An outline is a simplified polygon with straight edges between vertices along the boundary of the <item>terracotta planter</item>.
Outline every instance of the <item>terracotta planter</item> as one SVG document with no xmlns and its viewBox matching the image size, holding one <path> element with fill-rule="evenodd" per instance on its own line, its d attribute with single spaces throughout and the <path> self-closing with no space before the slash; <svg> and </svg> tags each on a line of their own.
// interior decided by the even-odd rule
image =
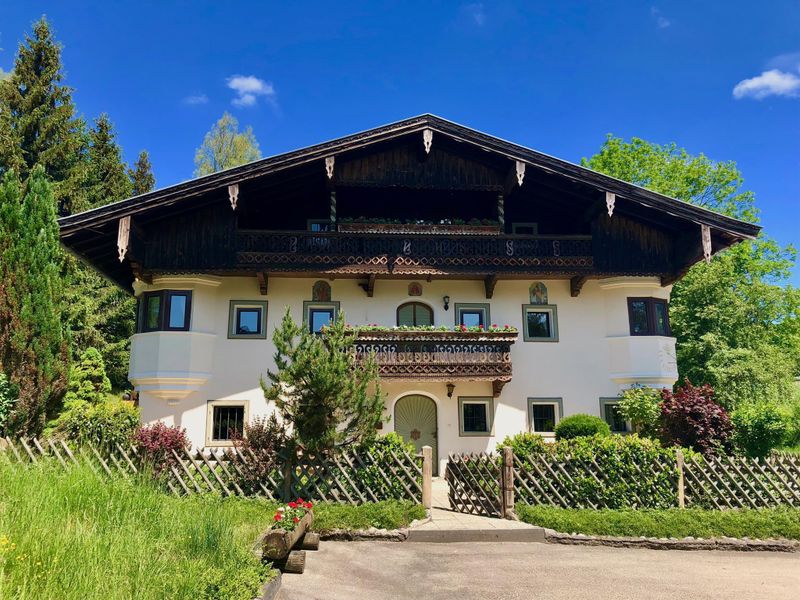
<svg viewBox="0 0 800 600">
<path fill-rule="evenodd" d="M 475 235 L 500 235 L 500 225 L 483 225 L 453 224 L 449 225 L 443 224 L 406 224 L 384 223 L 341 223 L 337 225 L 338 232 L 361 233 L 382 233 L 411 235 L 434 234 Z"/>
</svg>

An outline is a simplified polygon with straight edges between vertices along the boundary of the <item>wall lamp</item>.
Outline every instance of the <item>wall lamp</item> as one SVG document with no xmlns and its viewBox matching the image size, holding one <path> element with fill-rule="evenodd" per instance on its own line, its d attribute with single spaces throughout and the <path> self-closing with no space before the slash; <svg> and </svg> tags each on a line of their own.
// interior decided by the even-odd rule
<svg viewBox="0 0 800 600">
<path fill-rule="evenodd" d="M 451 399 L 453 394 L 455 387 L 456 386 L 452 383 L 448 383 L 446 384 L 447 392 L 447 396 Z"/>
<path fill-rule="evenodd" d="M 449 295 L 445 295 L 443 298 L 444 311 L 445 310 L 446 311 L 449 309 L 450 299 Z"/>
</svg>

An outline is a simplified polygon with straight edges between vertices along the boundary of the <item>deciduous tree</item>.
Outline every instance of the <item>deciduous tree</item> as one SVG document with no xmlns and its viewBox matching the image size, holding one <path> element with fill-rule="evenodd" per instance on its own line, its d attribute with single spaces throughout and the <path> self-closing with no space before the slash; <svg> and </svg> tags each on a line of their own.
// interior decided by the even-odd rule
<svg viewBox="0 0 800 600">
<path fill-rule="evenodd" d="M 253 161 L 261 157 L 259 146 L 251 127 L 247 127 L 243 133 L 238 131 L 238 121 L 226 111 L 205 136 L 203 143 L 197 150 L 195 156 L 195 176 L 201 176 L 206 175 Z"/>
</svg>

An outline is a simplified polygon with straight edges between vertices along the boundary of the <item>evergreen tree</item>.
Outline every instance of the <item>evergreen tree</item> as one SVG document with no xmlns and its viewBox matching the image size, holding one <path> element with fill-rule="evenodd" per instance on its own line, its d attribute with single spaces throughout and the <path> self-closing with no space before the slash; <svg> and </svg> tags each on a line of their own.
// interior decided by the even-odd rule
<svg viewBox="0 0 800 600">
<path fill-rule="evenodd" d="M 142 150 L 132 168 L 127 171 L 132 184 L 132 195 L 136 196 L 151 192 L 155 187 L 155 178 L 152 172 L 152 167 L 147 150 Z"/>
<path fill-rule="evenodd" d="M 195 176 L 201 176 L 206 175 L 253 161 L 261 157 L 259 146 L 251 127 L 240 133 L 238 129 L 238 121 L 226 111 L 205 136 L 203 143 L 196 151 L 195 160 Z"/>
<path fill-rule="evenodd" d="M 111 391 L 111 384 L 106 374 L 104 361 L 99 351 L 93 347 L 89 347 L 81 353 L 80 360 L 70 369 L 67 392 L 64 398 L 65 406 L 77 402 L 86 402 L 92 404 L 104 402 Z"/>
<path fill-rule="evenodd" d="M 108 115 L 104 113 L 97 118 L 94 127 L 89 131 L 87 198 L 87 208 L 92 208 L 129 197 L 132 192 L 132 183 L 126 174 L 126 166 L 122 159 L 122 152 L 116 141 L 116 135 Z"/>
<path fill-rule="evenodd" d="M 62 321 L 64 310 L 61 274 L 62 256 L 59 243 L 55 206 L 52 190 L 43 167 L 37 166 L 31 171 L 25 195 L 21 197 L 21 185 L 13 171 L 6 172 L 0 185 L 0 370 L 7 375 L 18 391 L 18 398 L 9 417 L 7 431 L 28 435 L 40 433 L 48 415 L 52 415 L 58 407 L 64 393 L 69 356 L 67 339 Z"/>
<path fill-rule="evenodd" d="M 85 176 L 86 135 L 84 122 L 76 116 L 70 88 L 62 84 L 61 46 L 55 41 L 49 24 L 43 16 L 34 26 L 32 35 L 27 35 L 20 45 L 11 75 L 0 83 L 0 172 L 14 169 L 21 181 L 25 182 L 36 164 L 41 165 L 47 177 L 52 183 L 54 200 L 65 214 L 86 208 L 80 192 Z"/>
</svg>

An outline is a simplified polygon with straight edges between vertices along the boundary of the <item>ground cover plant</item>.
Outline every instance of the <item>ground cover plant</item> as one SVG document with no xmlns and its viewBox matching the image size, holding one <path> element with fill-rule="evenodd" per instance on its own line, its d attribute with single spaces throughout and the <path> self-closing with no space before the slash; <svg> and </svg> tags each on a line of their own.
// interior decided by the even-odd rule
<svg viewBox="0 0 800 600">
<path fill-rule="evenodd" d="M 581 533 L 589 535 L 599 535 L 666 538 L 671 537 L 680 538 L 689 536 L 701 538 L 728 537 L 761 539 L 776 538 L 800 539 L 800 509 L 786 508 L 726 510 L 686 509 L 595 510 L 587 509 L 565 509 L 553 507 L 517 504 L 516 513 L 522 521 L 566 533 Z"/>
<path fill-rule="evenodd" d="M 0 459 L 0 586 L 0 598 L 32 599 L 53 598 L 82 600 L 186 598 L 253 599 L 262 583 L 272 575 L 270 567 L 261 564 L 250 549 L 261 531 L 268 527 L 277 504 L 259 500 L 223 499 L 209 495 L 178 498 L 165 494 L 144 480 L 99 480 L 88 466 L 72 468 L 66 471 L 55 462 L 42 461 L 36 466 L 9 465 Z"/>
<path fill-rule="evenodd" d="M 311 526 L 311 530 L 323 532 L 335 529 L 343 529 L 360 530 L 372 527 L 380 529 L 395 529 L 407 526 L 415 519 L 421 519 L 425 517 L 425 510 L 421 505 L 408 501 L 398 501 L 392 500 L 356 505 L 326 503 L 314 504 L 314 520 Z"/>
</svg>

